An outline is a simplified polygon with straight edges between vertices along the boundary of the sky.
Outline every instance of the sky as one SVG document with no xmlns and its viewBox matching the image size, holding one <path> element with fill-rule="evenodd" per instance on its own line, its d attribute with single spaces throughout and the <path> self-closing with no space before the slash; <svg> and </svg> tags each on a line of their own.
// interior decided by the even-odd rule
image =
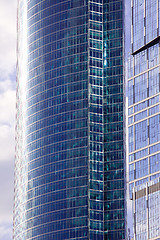
<svg viewBox="0 0 160 240">
<path fill-rule="evenodd" d="M 13 209 L 14 169 L 15 144 L 14 140 L 15 132 L 15 109 L 16 103 L 15 99 L 16 93 L 15 89 L 16 87 L 16 18 L 16 0 L 0 0 L 0 240 L 12 240 L 12 215 Z M 128 24 L 130 16 L 130 0 L 126 0 L 126 17 L 127 21 L 126 27 L 127 31 L 126 40 L 127 45 L 127 50 L 126 55 L 129 51 L 129 40 L 130 32 Z"/>
<path fill-rule="evenodd" d="M 16 0 L 0 0 L 0 240 L 12 240 L 12 219 L 13 197 L 13 192 L 14 160 L 14 140 L 15 118 L 15 82 L 16 76 L 15 72 L 16 58 Z"/>
</svg>

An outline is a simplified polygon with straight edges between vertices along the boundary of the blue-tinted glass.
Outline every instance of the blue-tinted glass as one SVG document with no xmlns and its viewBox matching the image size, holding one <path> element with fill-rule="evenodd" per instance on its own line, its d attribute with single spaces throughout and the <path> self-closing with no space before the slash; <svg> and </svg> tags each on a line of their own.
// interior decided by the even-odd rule
<svg viewBox="0 0 160 240">
<path fill-rule="evenodd" d="M 26 1 L 18 0 L 18 36 L 17 93 L 17 115 L 15 181 L 14 239 L 54 239 L 58 240 L 63 239 L 125 239 L 124 185 L 123 120 L 123 8 L 123 0 L 109 1 L 96 0 L 92 1 L 82 0 L 54 0 L 42 1 L 34 0 Z"/>
<path fill-rule="evenodd" d="M 131 239 L 134 234 L 134 239 L 155 239 L 159 238 L 160 233 L 158 225 L 160 223 L 159 200 L 159 192 L 160 188 L 159 179 L 160 175 L 159 154 L 160 147 L 159 145 L 160 137 L 159 124 L 160 126 L 159 117 L 160 84 L 159 77 L 159 46 L 160 42 L 159 38 L 160 30 L 160 1 L 154 0 L 132 0 L 131 5 L 131 55 L 128 62 L 128 100 L 129 106 L 128 113 L 129 117 L 128 121 L 129 127 L 128 133 L 129 151 L 129 189 L 130 199 L 133 200 L 132 205 L 132 218 L 134 219 L 133 226 L 133 233 L 131 230 Z"/>
</svg>

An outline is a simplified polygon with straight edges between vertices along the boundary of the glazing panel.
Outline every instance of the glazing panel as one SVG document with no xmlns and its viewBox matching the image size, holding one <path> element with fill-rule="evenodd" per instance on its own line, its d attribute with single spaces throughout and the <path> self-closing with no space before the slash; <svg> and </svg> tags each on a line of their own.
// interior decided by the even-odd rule
<svg viewBox="0 0 160 240">
<path fill-rule="evenodd" d="M 150 144 L 154 143 L 160 140 L 160 116 L 159 114 L 149 119 L 149 138 Z"/>
<path fill-rule="evenodd" d="M 156 68 L 150 71 L 149 72 L 149 96 L 151 96 L 155 94 L 159 93 L 159 68 Z"/>
<path fill-rule="evenodd" d="M 136 150 L 143 147 L 147 146 L 148 142 L 148 129 L 147 120 L 143 121 L 139 123 L 138 122 L 135 126 L 135 148 Z"/>
<path fill-rule="evenodd" d="M 150 157 L 150 173 L 152 173 L 156 172 L 160 170 L 160 163 L 159 158 L 160 160 L 160 154 L 156 154 L 156 155 Z"/>
<path fill-rule="evenodd" d="M 157 0 L 153 0 L 152 3 L 150 0 L 146 0 L 146 41 L 147 43 L 151 41 L 155 38 L 157 37 L 157 20 L 158 22 L 157 15 L 157 10 L 158 12 L 157 5 Z"/>
<path fill-rule="evenodd" d="M 148 168 L 148 158 L 146 158 L 144 159 L 139 161 L 135 163 L 135 173 L 136 171 L 135 175 L 136 173 L 136 178 L 139 178 L 144 176 L 148 174 L 149 173 Z"/>
<path fill-rule="evenodd" d="M 133 44 L 134 42 L 133 47 L 134 51 L 135 51 L 144 45 L 144 0 L 133 0 Z"/>
<path fill-rule="evenodd" d="M 135 102 L 141 101 L 142 100 L 146 98 L 147 98 L 147 74 L 144 74 L 140 75 L 141 76 L 135 78 Z"/>
</svg>

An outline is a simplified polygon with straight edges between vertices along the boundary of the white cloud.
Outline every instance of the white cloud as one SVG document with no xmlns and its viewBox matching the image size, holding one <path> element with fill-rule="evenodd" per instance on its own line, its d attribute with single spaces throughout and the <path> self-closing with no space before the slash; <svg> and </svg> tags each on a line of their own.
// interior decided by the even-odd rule
<svg viewBox="0 0 160 240">
<path fill-rule="evenodd" d="M 16 1 L 10 0 L 0 0 L 0 48 L 0 66 L 1 78 L 3 78 L 7 76 L 12 73 L 15 67 L 16 57 L 16 9 Z"/>
<path fill-rule="evenodd" d="M 13 169 L 14 163 L 13 158 L 8 165 L 8 162 L 0 162 L 0 182 L 4 184 L 0 184 L 0 196 L 1 194 L 0 203 L 0 225 L 1 227 L 3 223 L 6 224 L 12 224 L 12 220 L 13 204 L 13 195 L 14 185 L 13 178 L 14 174 Z"/>
<path fill-rule="evenodd" d="M 15 117 L 15 90 L 14 85 L 11 80 L 0 81 L 0 139 L 0 194 L 0 240 L 7 240 L 11 239 L 12 232 L 12 228 L 13 198 L 13 193 L 14 185 L 13 187 L 14 173 L 14 159 L 15 145 L 14 141 Z"/>
<path fill-rule="evenodd" d="M 0 113 L 1 111 L 0 118 L 0 153 L 1 151 L 0 158 L 0 162 L 3 161 L 9 161 L 13 160 L 14 156 L 14 141 L 15 117 L 15 90 L 12 85 L 11 81 L 8 80 L 1 83 L 0 84 L 1 91 L 4 88 L 4 90 L 4 91 L 0 93 Z M 1 86 L 4 85 L 4 86 L 5 87 Z"/>
<path fill-rule="evenodd" d="M 1 225 L 0 223 L 0 240 L 11 240 L 12 239 L 11 235 L 12 237 L 12 226 L 8 224 L 5 224 Z"/>
<path fill-rule="evenodd" d="M 16 1 L 10 0 L 0 0 L 0 184 L 0 240 L 8 240 L 12 239 L 12 223 L 13 201 L 13 191 L 14 161 L 14 145 L 15 111 L 15 76 L 16 54 Z"/>
</svg>

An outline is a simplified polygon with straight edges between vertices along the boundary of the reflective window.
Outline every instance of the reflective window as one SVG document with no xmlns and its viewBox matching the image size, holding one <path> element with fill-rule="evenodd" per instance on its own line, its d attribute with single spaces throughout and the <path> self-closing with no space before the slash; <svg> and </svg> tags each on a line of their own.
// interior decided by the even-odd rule
<svg viewBox="0 0 160 240">
<path fill-rule="evenodd" d="M 135 151 L 134 150 L 134 126 L 130 126 L 132 127 L 129 127 L 128 132 L 129 130 L 129 152 Z"/>
<path fill-rule="evenodd" d="M 144 159 L 139 161 L 135 163 L 135 166 L 136 178 L 139 178 L 144 176 L 148 174 L 149 173 L 148 168 L 148 158 L 146 158 Z"/>
<path fill-rule="evenodd" d="M 128 83 L 128 105 L 132 105 L 134 102 L 134 89 L 133 80 L 130 80 Z"/>
<path fill-rule="evenodd" d="M 135 62 L 135 75 L 136 75 L 146 70 L 147 70 L 147 50 L 143 50 L 145 51 L 140 51 L 142 52 L 138 53 L 134 56 Z"/>
<path fill-rule="evenodd" d="M 150 0 L 146 0 L 146 42 L 149 42 L 157 36 L 157 2 L 158 1 L 154 0 L 151 2 Z"/>
<path fill-rule="evenodd" d="M 146 98 L 147 98 L 147 74 L 144 74 L 140 75 L 141 76 L 135 78 L 135 102 L 141 101 L 142 100 Z"/>
<path fill-rule="evenodd" d="M 160 159 L 160 154 L 156 154 L 156 155 L 150 157 L 150 173 L 152 173 L 156 172 L 160 170 L 160 164 L 159 157 Z"/>
<path fill-rule="evenodd" d="M 148 131 L 147 120 L 143 121 L 139 123 L 138 122 L 135 126 L 135 148 L 136 150 L 140 148 L 145 147 L 148 143 Z"/>
<path fill-rule="evenodd" d="M 159 68 L 156 68 L 150 71 L 149 72 L 149 96 L 151 96 L 158 93 L 159 91 Z"/>
<path fill-rule="evenodd" d="M 160 116 L 159 114 L 149 119 L 149 138 L 150 144 L 151 144 L 160 140 Z"/>
<path fill-rule="evenodd" d="M 148 67 L 150 68 L 156 66 L 159 62 L 159 51 L 158 53 L 159 49 L 159 44 L 156 44 L 148 48 Z"/>
<path fill-rule="evenodd" d="M 133 38 L 134 47 L 134 51 L 138 49 L 144 45 L 144 23 L 143 25 L 144 19 L 144 1 L 142 0 L 134 0 L 133 3 L 133 34 L 134 40 Z"/>
</svg>

